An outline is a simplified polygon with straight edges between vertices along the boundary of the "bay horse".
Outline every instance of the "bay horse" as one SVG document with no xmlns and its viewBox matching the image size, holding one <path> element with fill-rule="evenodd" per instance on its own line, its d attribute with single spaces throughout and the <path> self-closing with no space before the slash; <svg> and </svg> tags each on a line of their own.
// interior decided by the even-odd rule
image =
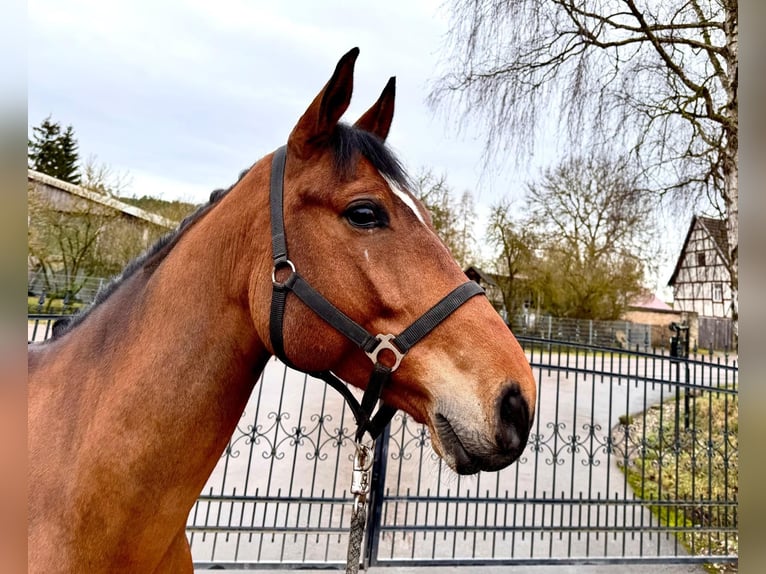
<svg viewBox="0 0 766 574">
<path fill-rule="evenodd" d="M 488 300 L 466 285 L 466 277 L 434 230 L 427 212 L 410 192 L 402 166 L 385 143 L 393 118 L 395 85 L 392 77 L 377 102 L 352 125 L 339 123 L 351 99 L 354 65 L 359 51 L 355 48 L 341 58 L 332 76 L 292 129 L 285 147 L 260 159 L 227 190 L 213 193 L 209 202 L 127 267 L 84 312 L 57 326 L 51 340 L 28 346 L 28 555 L 30 572 L 193 572 L 185 526 L 188 514 L 232 434 L 268 358 L 276 353 L 294 367 L 309 373 L 330 373 L 363 390 L 372 384 L 371 372 L 380 369 L 388 373 L 377 391 L 383 405 L 402 410 L 429 427 L 435 451 L 459 474 L 501 469 L 516 460 L 525 447 L 535 408 L 535 382 L 523 350 Z M 348 332 L 401 334 L 357 342 Z M 322 304 L 312 305 L 298 289 L 300 281 Z M 281 306 L 274 320 L 275 301 L 282 290 Z M 273 201 L 275 182 L 283 198 Z M 290 260 L 275 251 L 289 248 Z"/>
</svg>

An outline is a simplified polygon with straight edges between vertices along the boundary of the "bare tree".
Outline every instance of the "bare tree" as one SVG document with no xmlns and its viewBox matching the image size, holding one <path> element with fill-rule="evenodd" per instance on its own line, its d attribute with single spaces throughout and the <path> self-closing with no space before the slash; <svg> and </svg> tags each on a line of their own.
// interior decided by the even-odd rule
<svg viewBox="0 0 766 574">
<path fill-rule="evenodd" d="M 131 179 L 127 173 L 123 173 L 117 172 L 107 164 L 100 163 L 95 155 L 90 155 L 86 160 L 82 162 L 81 173 L 81 186 L 91 191 L 105 195 L 116 197 L 122 195 L 126 190 L 130 183 Z"/>
<path fill-rule="evenodd" d="M 458 110 L 464 119 L 478 119 L 485 126 L 487 155 L 511 152 L 520 157 L 531 151 L 537 129 L 550 117 L 567 126 L 570 145 L 623 145 L 632 150 L 654 191 L 688 199 L 707 195 L 726 220 L 730 253 L 728 262 L 734 299 L 732 317 L 737 320 L 738 256 L 738 0 L 452 0 L 449 69 L 434 85 L 430 102 Z"/>
<path fill-rule="evenodd" d="M 476 218 L 475 208 L 472 195 L 466 189 L 458 200 L 448 185 L 444 175 L 436 177 L 430 170 L 422 169 L 413 179 L 413 192 L 423 203 L 429 211 L 436 232 L 450 250 L 453 255 L 463 269 L 475 262 L 476 254 L 475 238 L 473 232 L 473 228 Z"/>
<path fill-rule="evenodd" d="M 529 183 L 527 191 L 527 215 L 537 238 L 537 248 L 540 254 L 530 275 L 536 291 L 543 294 L 547 311 L 564 316 L 594 319 L 617 319 L 632 297 L 642 292 L 645 269 L 652 256 L 648 249 L 653 209 L 651 198 L 638 184 L 638 177 L 632 173 L 626 164 L 599 156 L 567 158 L 554 168 L 545 170 L 539 182 Z"/>
<path fill-rule="evenodd" d="M 516 315 L 528 294 L 530 273 L 534 264 L 534 252 L 540 242 L 528 221 L 513 215 L 513 203 L 505 197 L 491 207 L 486 234 L 488 242 L 496 249 L 496 258 L 494 262 L 497 283 L 502 293 L 504 305 L 509 318 Z"/>
<path fill-rule="evenodd" d="M 101 269 L 98 253 L 99 242 L 103 237 L 110 223 L 117 217 L 116 213 L 83 200 L 75 202 L 64 210 L 57 207 L 49 201 L 33 187 L 28 190 L 28 212 L 29 216 L 28 237 L 28 251 L 31 265 L 42 273 L 46 290 L 51 297 L 76 296 L 89 276 L 98 274 Z"/>
<path fill-rule="evenodd" d="M 56 199 L 30 184 L 28 190 L 28 253 L 30 268 L 35 270 L 42 278 L 46 291 L 51 298 L 76 297 L 90 277 L 108 277 L 117 273 L 129 262 L 168 231 L 163 227 L 122 216 L 118 210 L 74 195 Z M 85 182 L 106 181 L 102 179 L 92 179 L 85 173 Z"/>
</svg>

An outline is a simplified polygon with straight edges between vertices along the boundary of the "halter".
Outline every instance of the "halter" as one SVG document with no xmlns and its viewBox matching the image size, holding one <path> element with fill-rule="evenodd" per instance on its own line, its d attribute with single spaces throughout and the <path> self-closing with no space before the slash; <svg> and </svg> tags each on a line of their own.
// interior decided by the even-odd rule
<svg viewBox="0 0 766 574">
<path fill-rule="evenodd" d="M 349 390 L 346 384 L 330 371 L 312 372 L 306 373 L 323 380 L 339 391 L 349 405 L 357 423 L 356 442 L 360 442 L 366 431 L 374 441 L 396 413 L 396 408 L 382 402 L 374 416 L 373 411 L 380 398 L 383 389 L 410 349 L 457 309 L 474 296 L 485 293 L 475 281 L 468 281 L 451 292 L 398 335 L 388 334 L 373 335 L 337 308 L 312 287 L 296 270 L 295 265 L 288 259 L 283 213 L 283 189 L 286 158 L 286 147 L 282 146 L 275 152 L 272 162 L 270 189 L 270 208 L 273 261 L 272 281 L 273 287 L 270 318 L 270 337 L 275 355 L 287 365 L 301 371 L 288 360 L 284 352 L 283 322 L 286 299 L 291 291 L 315 313 L 365 352 L 374 365 L 369 381 L 360 403 Z M 394 357 L 394 363 L 389 368 L 378 359 L 382 351 L 390 351 Z M 283 281 L 276 280 L 278 270 L 289 271 L 289 276 Z"/>
</svg>

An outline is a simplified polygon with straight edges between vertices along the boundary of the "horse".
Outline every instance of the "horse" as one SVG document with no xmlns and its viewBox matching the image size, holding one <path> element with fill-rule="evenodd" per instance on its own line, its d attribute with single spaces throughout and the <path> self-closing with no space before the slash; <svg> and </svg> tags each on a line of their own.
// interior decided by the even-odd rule
<svg viewBox="0 0 766 574">
<path fill-rule="evenodd" d="M 356 47 L 341 58 L 333 74 L 291 130 L 285 146 L 255 162 L 229 189 L 215 191 L 208 202 L 124 269 L 86 310 L 56 327 L 50 340 L 28 345 L 28 556 L 30 572 L 193 572 L 192 557 L 185 530 L 188 514 L 226 445 L 269 358 L 275 354 L 302 372 L 330 374 L 362 390 L 377 387 L 374 396 L 389 412 L 399 408 L 429 427 L 434 449 L 457 474 L 496 470 L 511 464 L 523 452 L 535 412 L 536 386 L 527 359 L 511 331 L 483 294 L 474 288 L 435 232 L 428 212 L 413 195 L 404 167 L 385 143 L 394 115 L 395 78 L 390 79 L 377 101 L 352 125 L 340 121 L 351 100 L 354 65 L 359 51 Z"/>
</svg>

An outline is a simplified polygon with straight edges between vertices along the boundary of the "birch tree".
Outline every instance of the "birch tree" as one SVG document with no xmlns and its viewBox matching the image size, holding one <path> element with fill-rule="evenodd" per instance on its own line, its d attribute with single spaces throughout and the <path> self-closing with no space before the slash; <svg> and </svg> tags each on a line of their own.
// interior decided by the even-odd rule
<svg viewBox="0 0 766 574">
<path fill-rule="evenodd" d="M 707 197 L 727 223 L 731 285 L 734 296 L 732 319 L 738 318 L 738 29 L 737 0 L 450 0 L 451 22 L 448 37 L 447 71 L 434 82 L 429 101 L 484 127 L 487 156 L 511 155 L 522 158 L 531 152 L 540 127 L 550 117 L 561 126 L 573 150 L 583 145 L 623 146 L 630 150 L 655 192 L 673 199 L 696 200 Z"/>
</svg>

